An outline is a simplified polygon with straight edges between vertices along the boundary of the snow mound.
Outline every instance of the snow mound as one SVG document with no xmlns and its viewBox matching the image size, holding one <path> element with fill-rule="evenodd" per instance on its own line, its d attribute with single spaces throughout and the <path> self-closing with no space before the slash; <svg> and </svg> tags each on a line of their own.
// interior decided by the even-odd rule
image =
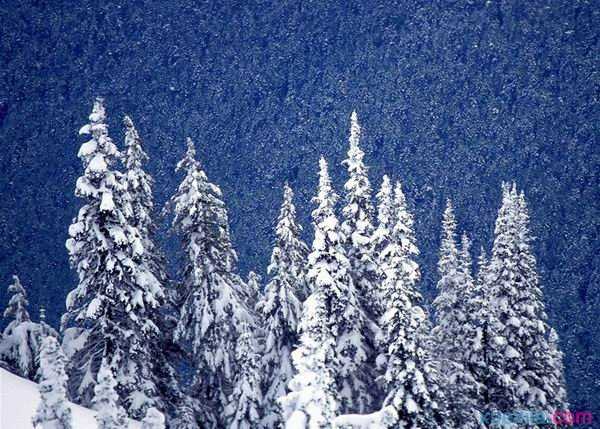
<svg viewBox="0 0 600 429">
<path fill-rule="evenodd" d="M 15 375 L 1 368 L 0 369 L 0 428 L 34 429 L 31 421 L 39 402 L 39 398 L 38 385 L 30 381 Z M 74 404 L 70 404 L 72 410 L 73 420 L 73 427 L 79 429 L 97 429 L 97 424 L 95 418 L 95 411 Z M 138 429 L 141 427 L 139 422 L 129 421 L 128 429 Z"/>
</svg>

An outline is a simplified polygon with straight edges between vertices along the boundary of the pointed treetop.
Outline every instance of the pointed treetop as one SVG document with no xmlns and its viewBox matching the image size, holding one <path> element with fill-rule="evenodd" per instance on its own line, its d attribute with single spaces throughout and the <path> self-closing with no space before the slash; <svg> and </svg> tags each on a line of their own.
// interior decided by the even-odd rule
<svg viewBox="0 0 600 429">
<path fill-rule="evenodd" d="M 331 183 L 328 171 L 328 164 L 324 157 L 321 157 L 319 163 L 320 170 L 319 173 L 319 188 L 321 189 L 325 189 L 330 190 L 331 188 Z"/>
<path fill-rule="evenodd" d="M 406 198 L 404 193 L 402 189 L 402 185 L 400 181 L 397 181 L 395 185 L 394 192 L 394 197 L 395 205 L 404 209 L 406 209 Z"/>
<path fill-rule="evenodd" d="M 294 194 L 293 195 L 293 190 L 287 181 L 285 181 L 284 186 L 284 201 L 287 203 L 292 203 Z"/>
<path fill-rule="evenodd" d="M 363 163 L 364 153 L 359 146 L 361 132 L 361 128 L 358 122 L 358 117 L 355 111 L 353 112 L 351 118 L 351 124 L 349 142 L 349 148 L 347 154 L 348 158 L 341 163 L 346 166 L 351 177 L 355 176 L 354 180 L 349 182 L 363 181 L 366 183 L 360 183 L 360 186 L 369 189 L 368 179 L 366 177 L 367 168 Z M 346 189 L 349 190 L 354 187 L 359 185 L 359 183 L 351 184 L 346 183 Z"/>
<path fill-rule="evenodd" d="M 385 174 L 382 179 L 381 190 L 382 191 L 385 189 L 391 191 L 391 181 L 388 175 L 386 174 Z"/>
<path fill-rule="evenodd" d="M 132 120 L 129 115 L 125 115 L 123 119 L 123 122 L 126 128 L 128 129 L 135 128 Z"/>
<path fill-rule="evenodd" d="M 17 275 L 13 275 L 13 283 L 9 285 L 8 292 L 12 294 L 12 296 L 4 313 L 4 318 L 14 317 L 14 321 L 17 325 L 23 322 L 27 322 L 31 320 L 27 310 L 27 306 L 29 303 L 27 299 L 27 294 Z"/>
<path fill-rule="evenodd" d="M 189 136 L 186 140 L 187 146 L 186 154 L 182 160 L 177 164 L 176 171 L 179 171 L 183 169 L 187 170 L 194 169 L 199 169 L 200 163 L 195 159 L 196 153 L 194 142 Z"/>
<path fill-rule="evenodd" d="M 358 116 L 356 111 L 353 111 L 351 115 L 351 125 L 350 140 L 350 144 L 351 148 L 353 147 L 357 147 L 360 139 L 361 129 L 358 120 Z"/>
<path fill-rule="evenodd" d="M 126 167 L 129 169 L 138 169 L 142 168 L 142 163 L 149 159 L 142 147 L 142 141 L 137 130 L 134 125 L 132 119 L 127 115 L 125 115 L 123 121 L 125 128 L 125 146 L 127 147 L 126 162 Z"/>
<path fill-rule="evenodd" d="M 442 222 L 442 239 L 440 247 L 440 257 L 438 263 L 438 270 L 442 278 L 445 276 L 458 269 L 459 257 L 456 241 L 456 232 L 457 224 L 453 209 L 453 207 L 450 199 L 448 199 Z M 438 284 L 439 288 L 443 282 Z"/>
<path fill-rule="evenodd" d="M 447 199 L 446 207 L 443 216 L 444 237 L 446 238 L 454 240 L 457 226 L 456 220 L 452 203 L 451 199 Z"/>
<path fill-rule="evenodd" d="M 324 204 L 329 204 L 333 205 L 337 200 L 337 196 L 332 188 L 330 177 L 328 171 L 328 164 L 324 157 L 321 157 L 319 163 L 320 170 L 319 173 L 319 180 L 318 193 L 315 201 L 320 207 Z"/>
<path fill-rule="evenodd" d="M 92 113 L 88 116 L 91 123 L 103 123 L 106 118 L 106 112 L 104 104 L 104 97 L 96 97 L 95 101 L 94 101 Z"/>
<path fill-rule="evenodd" d="M 194 159 L 196 154 L 195 146 L 193 140 L 189 137 L 188 136 L 186 140 L 187 146 L 187 151 L 186 155 L 191 158 Z"/>
</svg>

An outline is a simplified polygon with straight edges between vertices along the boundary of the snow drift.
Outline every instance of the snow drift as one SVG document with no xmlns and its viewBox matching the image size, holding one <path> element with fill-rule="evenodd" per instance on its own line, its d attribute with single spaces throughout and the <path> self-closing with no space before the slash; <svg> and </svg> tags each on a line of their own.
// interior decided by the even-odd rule
<svg viewBox="0 0 600 429">
<path fill-rule="evenodd" d="M 0 368 L 0 428 L 13 429 L 34 429 L 31 421 L 40 399 L 37 384 L 17 376 L 5 370 Z M 96 429 L 95 411 L 70 403 L 73 417 L 73 427 L 79 429 Z M 133 421 L 129 421 L 129 429 L 140 429 L 140 423 Z"/>
</svg>

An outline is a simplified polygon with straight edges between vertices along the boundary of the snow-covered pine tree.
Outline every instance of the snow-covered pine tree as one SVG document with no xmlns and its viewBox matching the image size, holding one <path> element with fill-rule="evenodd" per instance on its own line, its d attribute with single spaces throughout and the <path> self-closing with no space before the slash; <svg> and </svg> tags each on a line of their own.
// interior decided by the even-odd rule
<svg viewBox="0 0 600 429">
<path fill-rule="evenodd" d="M 478 321 L 473 319 L 468 311 L 467 305 L 470 295 L 474 293 L 474 284 L 471 271 L 472 261 L 470 254 L 470 241 L 465 233 L 462 239 L 462 247 L 459 254 L 456 244 L 456 222 L 451 201 L 448 199 L 442 222 L 442 237 L 438 270 L 440 278 L 437 285 L 438 295 L 434 301 L 437 323 L 433 330 L 433 336 L 435 343 L 436 358 L 440 364 L 440 374 L 445 382 L 445 391 L 453 426 L 467 429 L 478 427 L 478 393 L 476 379 L 467 360 L 470 353 L 469 346 L 473 344 L 477 337 Z"/>
<path fill-rule="evenodd" d="M 347 158 L 342 162 L 348 171 L 348 179 L 344 186 L 345 192 L 345 205 L 342 210 L 344 219 L 341 228 L 346 242 L 347 256 L 351 266 L 351 274 L 361 298 L 361 304 L 374 315 L 377 309 L 373 307 L 377 297 L 375 284 L 377 278 L 376 263 L 374 259 L 374 245 L 373 238 L 374 228 L 372 224 L 373 209 L 371 199 L 371 189 L 368 177 L 368 170 L 363 161 L 364 153 L 359 146 L 361 130 L 356 111 L 351 114 L 351 126 Z"/>
<path fill-rule="evenodd" d="M 276 238 L 268 271 L 271 281 L 266 285 L 264 296 L 255 308 L 264 322 L 265 336 L 265 345 L 262 357 L 263 384 L 264 398 L 263 404 L 264 416 L 262 424 L 267 428 L 278 427 L 281 422 L 281 412 L 277 399 L 286 394 L 286 386 L 294 375 L 291 354 L 298 341 L 298 327 L 302 309 L 301 300 L 307 292 L 307 285 L 304 272 L 308 249 L 300 237 L 301 227 L 296 220 L 296 212 L 293 202 L 293 192 L 287 182 L 284 186 L 284 196 L 275 232 Z"/>
<path fill-rule="evenodd" d="M 381 298 L 381 292 L 382 280 L 385 276 L 382 270 L 384 263 L 381 256 L 385 248 L 389 245 L 395 220 L 394 199 L 394 191 L 390 180 L 388 176 L 384 174 L 380 189 L 376 196 L 377 200 L 377 219 L 378 223 L 374 233 L 374 250 L 377 264 L 379 281 L 377 283 L 379 296 L 378 301 L 379 305 L 378 314 L 383 314 L 383 308 Z M 378 350 L 378 353 L 382 352 Z"/>
<path fill-rule="evenodd" d="M 351 125 L 348 156 L 343 162 L 347 169 L 349 178 L 345 184 L 345 205 L 343 209 L 343 221 L 341 228 L 345 243 L 344 243 L 350 265 L 351 287 L 355 288 L 358 299 L 359 310 L 364 314 L 365 320 L 353 341 L 359 355 L 352 353 L 346 356 L 339 356 L 351 390 L 341 393 L 346 397 L 342 404 L 343 410 L 363 413 L 371 410 L 377 395 L 373 395 L 376 390 L 374 366 L 375 358 L 374 344 L 378 329 L 376 321 L 379 312 L 377 283 L 378 276 L 373 237 L 374 229 L 372 223 L 373 209 L 371 199 L 371 191 L 367 168 L 363 163 L 364 154 L 359 145 L 361 131 L 356 112 L 351 114 Z"/>
<path fill-rule="evenodd" d="M 238 372 L 228 406 L 225 411 L 227 416 L 227 427 L 231 429 L 250 429 L 259 427 L 261 418 L 261 408 L 262 400 L 260 366 L 259 365 L 259 355 L 257 351 L 258 346 L 250 331 L 248 324 L 244 321 L 240 328 L 240 335 L 237 342 L 236 349 L 236 359 Z"/>
<path fill-rule="evenodd" d="M 522 311 L 530 320 L 529 328 L 532 332 L 529 339 L 530 343 L 523 346 L 526 370 L 517 380 L 520 395 L 524 404 L 530 407 L 540 407 L 550 413 L 568 408 L 562 361 L 562 355 L 559 349 L 558 336 L 555 330 L 549 326 L 543 299 L 543 294 L 537 271 L 537 262 L 532 247 L 533 240 L 529 228 L 529 211 L 523 190 L 517 195 L 516 186 L 514 183 L 512 192 L 516 201 L 518 236 L 518 249 L 520 253 L 520 268 L 526 283 L 526 289 L 529 293 L 530 302 Z"/>
<path fill-rule="evenodd" d="M 103 99 L 97 98 L 87 125 L 81 128 L 80 135 L 91 135 L 91 139 L 81 145 L 78 155 L 84 167 L 84 173 L 77 181 L 75 194 L 85 202 L 69 229 L 69 238 L 66 244 L 72 265 L 79 275 L 79 284 L 67 297 L 67 310 L 62 319 L 62 326 L 65 331 L 64 347 L 71 360 L 69 385 L 72 398 L 86 406 L 92 402 L 98 372 L 103 359 L 108 359 L 115 365 L 118 393 L 130 416 L 141 418 L 149 405 L 162 407 L 152 366 L 154 357 L 151 345 L 157 341 L 159 330 L 152 315 L 159 308 L 164 297 L 162 286 L 148 266 L 145 243 L 134 221 L 131 195 L 128 191 L 126 176 L 114 169 L 114 164 L 121 155 L 109 136 Z"/>
<path fill-rule="evenodd" d="M 100 366 L 97 376 L 97 382 L 94 387 L 94 396 L 92 404 L 94 409 L 97 411 L 96 418 L 98 425 L 98 429 L 121 429 L 127 425 L 125 411 L 120 405 L 119 396 L 115 390 L 117 384 L 111 366 L 106 359 L 103 359 Z"/>
<path fill-rule="evenodd" d="M 156 241 L 156 228 L 153 193 L 154 181 L 144 167 L 149 158 L 143 148 L 143 142 L 130 116 L 125 116 L 123 122 L 125 130 L 125 143 L 126 151 L 124 155 L 125 177 L 127 184 L 127 189 L 131 199 L 132 218 L 131 223 L 138 230 L 144 249 L 144 263 L 163 287 L 164 296 L 160 300 L 160 306 L 153 309 L 148 309 L 148 316 L 157 327 L 161 333 L 157 339 L 148 344 L 152 348 L 153 364 L 153 369 L 159 393 L 164 402 L 164 410 L 173 416 L 181 409 L 184 398 L 176 378 L 172 362 L 182 359 L 179 348 L 175 346 L 172 334 L 177 318 L 175 307 L 175 290 L 168 287 L 171 283 L 166 272 L 166 261 Z"/>
<path fill-rule="evenodd" d="M 157 228 L 154 219 L 154 210 L 153 191 L 154 179 L 145 171 L 144 166 L 149 158 L 142 146 L 143 142 L 130 116 L 125 116 L 123 121 L 125 129 L 125 141 L 126 151 L 125 156 L 126 178 L 128 191 L 131 197 L 132 218 L 131 222 L 138 230 L 144 245 L 146 263 L 156 278 L 164 284 L 167 282 L 167 277 L 164 257 L 156 243 L 155 236 Z"/>
<path fill-rule="evenodd" d="M 4 330 L 0 344 L 0 361 L 11 371 L 30 380 L 36 380 L 39 366 L 39 356 L 42 340 L 46 335 L 58 336 L 55 330 L 44 323 L 36 323 L 32 321 L 27 309 L 28 303 L 26 290 L 21 283 L 17 275 L 13 275 L 13 282 L 8 288 L 8 292 L 12 295 L 4 312 L 4 317 L 11 320 Z"/>
<path fill-rule="evenodd" d="M 165 418 L 163 414 L 157 409 L 153 407 L 146 409 L 146 414 L 143 420 L 141 425 L 142 429 L 165 429 Z"/>
<path fill-rule="evenodd" d="M 12 295 L 6 308 L 3 315 L 5 319 L 12 319 L 5 328 L 0 345 L 0 357 L 5 364 L 14 372 L 24 377 L 29 378 L 33 377 L 35 364 L 36 344 L 32 342 L 29 330 L 24 332 L 22 328 L 26 324 L 30 324 L 31 320 L 27 307 L 28 305 L 27 294 L 17 275 L 13 275 L 13 281 L 8 287 L 7 291 Z"/>
<path fill-rule="evenodd" d="M 168 205 L 174 213 L 173 228 L 180 235 L 185 260 L 180 294 L 182 298 L 180 316 L 175 332 L 175 338 L 191 355 L 196 369 L 191 389 L 199 406 L 206 405 L 207 413 L 199 411 L 206 425 L 221 423 L 224 416 L 223 409 L 227 406 L 229 393 L 237 371 L 235 360 L 235 344 L 242 321 L 253 323 L 253 315 L 247 305 L 247 291 L 242 290 L 243 283 L 235 271 L 236 255 L 231 242 L 226 208 L 219 187 L 209 182 L 199 163 L 195 158 L 195 149 L 192 140 L 188 138 L 186 156 L 177 164 L 177 171 L 185 172 L 185 177 Z"/>
<path fill-rule="evenodd" d="M 430 328 L 426 314 L 421 305 L 422 297 L 415 287 L 420 278 L 419 267 L 414 259 L 418 253 L 413 227 L 413 219 L 409 212 L 400 184 L 396 184 L 394 196 L 394 219 L 389 242 L 380 254 L 381 268 L 383 275 L 382 295 L 385 311 L 380 320 L 381 332 L 378 338 L 379 349 L 385 353 L 377 359 L 380 364 L 384 363 L 386 368 L 384 383 L 388 394 L 384 402 L 384 408 L 394 406 L 398 416 L 398 427 L 425 428 L 438 428 L 443 419 L 441 397 L 436 366 L 431 357 L 429 333 Z"/>
<path fill-rule="evenodd" d="M 289 384 L 290 393 L 281 399 L 282 410 L 286 428 L 329 428 L 339 406 L 337 399 L 339 390 L 338 385 L 344 385 L 336 381 L 340 372 L 339 351 L 336 341 L 346 327 L 339 322 L 347 310 L 355 310 L 344 303 L 345 299 L 352 298 L 352 294 L 347 294 L 348 286 L 351 281 L 347 272 L 348 262 L 344 254 L 339 223 L 335 213 L 335 205 L 337 198 L 332 188 L 325 160 L 321 157 L 318 193 L 314 201 L 318 206 L 312 213 L 315 234 L 311 252 L 308 258 L 307 279 L 312 293 L 304 303 L 299 329 L 300 333 L 300 345 L 292 354 L 296 374 Z M 346 315 L 350 322 L 361 316 L 348 312 Z"/>
<path fill-rule="evenodd" d="M 531 247 L 531 238 L 528 225 L 529 217 L 524 197 L 517 192 L 516 185 L 503 185 L 503 200 L 496 223 L 494 243 L 491 262 L 487 271 L 486 282 L 492 308 L 497 318 L 497 337 L 488 360 L 499 363 L 499 371 L 493 374 L 488 387 L 489 393 L 489 408 L 501 410 L 526 409 L 543 410 L 551 414 L 556 408 L 565 409 L 564 389 L 560 389 L 562 368 L 556 368 L 556 362 L 552 357 L 552 347 L 549 342 L 550 329 L 547 322 L 536 266 L 536 262 Z"/>
<path fill-rule="evenodd" d="M 66 390 L 67 388 L 67 377 L 65 368 L 66 362 L 66 358 L 56 338 L 52 336 L 48 336 L 42 340 L 42 345 L 40 355 L 40 381 L 39 385 L 40 399 L 36 412 L 32 419 L 33 427 L 41 429 L 72 429 L 72 420 L 71 409 L 68 403 Z"/>
</svg>

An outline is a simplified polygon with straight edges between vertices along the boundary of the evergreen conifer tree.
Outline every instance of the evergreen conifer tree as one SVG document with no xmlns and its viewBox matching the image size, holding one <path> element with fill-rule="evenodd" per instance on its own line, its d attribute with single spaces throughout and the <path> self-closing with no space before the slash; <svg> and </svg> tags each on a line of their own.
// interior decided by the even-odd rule
<svg viewBox="0 0 600 429">
<path fill-rule="evenodd" d="M 491 377 L 488 385 L 490 408 L 502 411 L 517 409 L 536 409 L 552 413 L 556 408 L 565 409 L 565 399 L 561 388 L 562 368 L 556 366 L 549 337 L 552 333 L 547 323 L 537 271 L 535 257 L 532 252 L 528 210 L 523 195 L 518 193 L 515 185 L 503 185 L 503 201 L 497 217 L 492 257 L 486 277 L 486 289 L 490 296 L 491 309 L 495 314 L 497 323 L 496 336 L 488 361 L 494 361 L 499 368 Z"/>
<path fill-rule="evenodd" d="M 264 411 L 263 426 L 268 427 L 277 427 L 281 421 L 281 413 L 277 400 L 286 394 L 286 386 L 294 375 L 291 354 L 298 341 L 298 328 L 302 310 L 301 296 L 306 296 L 307 289 L 304 269 L 308 248 L 300 238 L 301 226 L 296 222 L 293 200 L 293 190 L 285 183 L 284 196 L 276 228 L 276 239 L 268 269 L 268 273 L 271 279 L 266 286 L 264 295 L 257 307 L 257 311 L 265 325 L 265 347 L 262 358 L 264 394 Z"/>
<path fill-rule="evenodd" d="M 157 341 L 159 330 L 151 314 L 159 308 L 164 297 L 162 286 L 148 265 L 144 239 L 135 225 L 132 199 L 125 176 L 113 167 L 121 155 L 109 136 L 103 99 L 97 98 L 88 122 L 80 131 L 80 135 L 91 135 L 91 139 L 81 146 L 78 155 L 83 164 L 84 174 L 77 180 L 76 195 L 85 201 L 69 229 L 69 238 L 66 243 L 71 263 L 79 277 L 79 285 L 67 295 L 67 312 L 63 315 L 62 324 L 67 342 L 64 349 L 70 352 L 70 390 L 73 398 L 84 405 L 91 403 L 99 369 L 103 359 L 109 359 L 115 366 L 119 396 L 131 416 L 141 418 L 149 406 L 162 406 L 152 365 L 153 357 L 151 344 Z"/>
<path fill-rule="evenodd" d="M 477 321 L 472 318 L 468 308 L 469 296 L 474 293 L 474 284 L 471 271 L 472 260 L 470 254 L 470 242 L 467 236 L 463 235 L 461 252 L 456 247 L 456 222 L 451 202 L 448 200 L 442 223 L 442 239 L 438 269 L 440 277 L 438 284 L 438 296 L 434 301 L 437 323 L 433 331 L 436 354 L 440 364 L 441 377 L 445 380 L 445 391 L 454 426 L 467 429 L 479 427 L 477 411 L 478 395 L 476 380 L 469 363 L 469 348 L 477 337 Z"/>
<path fill-rule="evenodd" d="M 337 380 L 340 373 L 339 346 L 337 342 L 345 327 L 340 325 L 339 317 L 345 313 L 344 298 L 352 298 L 346 294 L 350 279 L 346 272 L 348 263 L 344 255 L 338 221 L 334 209 L 337 198 L 331 187 L 326 161 L 321 157 L 318 194 L 314 201 L 317 206 L 312 215 L 315 234 L 311 252 L 308 258 L 307 279 L 312 293 L 304 303 L 300 326 L 300 345 L 292 354 L 296 374 L 289 384 L 290 393 L 281 399 L 285 427 L 310 428 L 329 428 L 339 406 L 337 399 L 339 389 Z M 356 314 L 347 314 L 348 318 L 356 318 Z"/>
<path fill-rule="evenodd" d="M 243 282 L 235 272 L 236 255 L 230 239 L 227 213 L 219 187 L 209 182 L 199 163 L 195 158 L 195 150 L 192 140 L 188 138 L 188 147 L 185 157 L 178 163 L 177 170 L 185 172 L 185 177 L 169 204 L 174 214 L 173 227 L 180 235 L 185 259 L 182 288 L 180 294 L 182 298 L 180 316 L 175 332 L 175 338 L 192 356 L 195 368 L 192 390 L 199 403 L 205 405 L 208 412 L 201 416 L 208 426 L 222 420 L 237 369 L 235 359 L 235 343 L 242 321 L 253 323 L 253 315 L 247 307 L 247 292 L 242 289 Z"/>
<path fill-rule="evenodd" d="M 131 197 L 132 223 L 138 230 L 145 250 L 145 256 L 148 267 L 154 275 L 164 285 L 167 281 L 164 257 L 155 242 L 156 226 L 153 215 L 154 211 L 153 189 L 154 181 L 150 175 L 143 167 L 149 158 L 142 146 L 143 142 L 130 116 L 125 116 L 123 121 L 125 129 L 125 143 L 126 149 L 125 156 L 126 178 L 128 191 Z"/>
<path fill-rule="evenodd" d="M 163 287 L 163 297 L 160 301 L 160 306 L 153 309 L 148 309 L 148 316 L 157 327 L 160 332 L 160 336 L 148 344 L 151 349 L 153 366 L 152 371 L 154 373 L 159 393 L 164 403 L 164 410 L 174 416 L 181 407 L 184 398 L 178 383 L 172 362 L 182 359 L 180 350 L 174 343 L 172 334 L 176 318 L 174 290 L 168 288 L 170 283 L 166 270 L 165 258 L 156 242 L 156 228 L 153 193 L 154 181 L 144 167 L 149 158 L 143 147 L 143 142 L 130 116 L 125 116 L 123 122 L 125 129 L 125 143 L 126 151 L 124 155 L 125 177 L 128 192 L 131 197 L 132 220 L 131 224 L 138 229 L 144 250 L 144 263 Z"/>
<path fill-rule="evenodd" d="M 29 303 L 27 299 L 27 294 L 17 275 L 13 275 L 13 283 L 8 288 L 8 293 L 12 294 L 7 307 L 4 312 L 4 318 L 13 318 L 6 328 L 13 328 L 24 322 L 29 322 L 31 319 L 27 309 Z"/>
<path fill-rule="evenodd" d="M 379 312 L 377 282 L 378 275 L 375 257 L 374 230 L 372 223 L 373 209 L 371 199 L 371 191 L 367 168 L 363 163 L 364 154 L 359 145 L 361 131 L 356 112 L 351 114 L 351 125 L 348 156 L 343 163 L 347 168 L 349 178 L 345 184 L 346 198 L 343 214 L 344 220 L 341 227 L 345 242 L 345 247 L 350 267 L 349 273 L 352 280 L 351 287 L 355 288 L 359 309 L 365 319 L 353 340 L 355 348 L 359 351 L 358 357 L 352 353 L 348 356 L 342 356 L 342 366 L 347 368 L 345 377 L 351 386 L 350 391 L 342 392 L 345 397 L 342 408 L 346 411 L 351 411 L 363 413 L 371 409 L 374 401 L 373 389 L 376 391 L 374 366 L 375 356 L 374 344 L 378 329 L 376 321 Z M 352 359 L 352 364 L 343 362 Z"/>
<path fill-rule="evenodd" d="M 388 176 L 384 175 L 380 189 L 376 196 L 378 204 L 377 207 L 377 217 L 378 223 L 374 233 L 374 248 L 378 271 L 378 304 L 379 302 L 378 314 L 383 314 L 382 289 L 383 279 L 385 278 L 385 274 L 382 269 L 385 264 L 385 260 L 382 256 L 383 252 L 390 243 L 394 222 L 395 211 L 394 208 L 394 191 L 390 180 Z M 381 349 L 377 352 L 381 355 Z"/>
<path fill-rule="evenodd" d="M 72 429 L 72 416 L 71 409 L 67 401 L 67 377 L 65 369 L 66 362 L 66 358 L 56 338 L 48 335 L 42 342 L 42 346 L 40 356 L 40 381 L 39 385 L 40 399 L 36 412 L 32 420 L 33 426 L 40 429 Z"/>
<path fill-rule="evenodd" d="M 379 348 L 385 352 L 377 361 L 385 363 L 386 368 L 384 382 L 388 394 L 384 402 L 384 408 L 391 406 L 395 409 L 398 418 L 397 427 L 438 428 L 443 420 L 443 406 L 436 366 L 432 359 L 427 316 L 421 305 L 422 297 L 415 287 L 420 278 L 419 268 L 414 258 L 419 254 L 414 235 L 412 217 L 407 208 L 406 201 L 399 183 L 394 190 L 394 220 L 389 243 L 380 253 L 381 269 L 384 274 L 382 289 L 382 297 L 385 304 L 385 311 L 380 320 L 381 333 L 378 338 Z"/>
</svg>

